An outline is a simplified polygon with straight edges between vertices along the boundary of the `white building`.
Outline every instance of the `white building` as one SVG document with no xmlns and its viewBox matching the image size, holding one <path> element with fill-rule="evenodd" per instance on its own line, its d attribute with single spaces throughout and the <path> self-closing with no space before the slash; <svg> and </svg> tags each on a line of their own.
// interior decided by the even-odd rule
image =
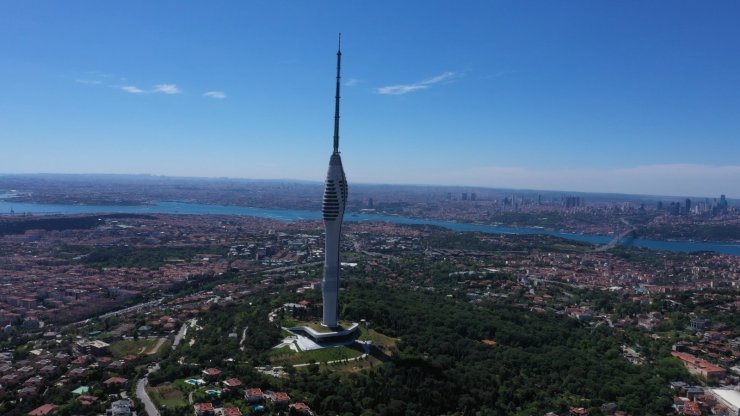
<svg viewBox="0 0 740 416">
<path fill-rule="evenodd" d="M 740 416 L 740 391 L 737 390 L 740 386 L 736 386 L 736 389 L 723 388 L 715 389 L 710 389 L 709 391 L 718 401 L 722 405 L 728 408 L 730 415 L 736 416 Z"/>
</svg>

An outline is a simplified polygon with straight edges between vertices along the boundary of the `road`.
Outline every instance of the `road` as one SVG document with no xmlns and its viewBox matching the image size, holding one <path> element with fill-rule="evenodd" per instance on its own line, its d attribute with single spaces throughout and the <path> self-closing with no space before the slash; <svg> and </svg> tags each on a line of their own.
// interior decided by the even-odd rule
<svg viewBox="0 0 740 416">
<path fill-rule="evenodd" d="M 141 400 L 145 407 L 145 410 L 148 416 L 160 416 L 160 414 L 148 395 L 146 391 L 146 387 L 148 383 L 148 378 L 145 376 L 137 381 L 136 392 L 136 396 Z"/>
<path fill-rule="evenodd" d="M 89 323 L 93 319 L 104 319 L 108 317 L 115 316 L 155 306 L 161 304 L 164 298 L 161 299 L 150 301 L 132 306 L 127 308 L 115 311 L 106 313 L 101 315 L 65 325 L 62 327 L 78 326 L 83 325 Z"/>
<path fill-rule="evenodd" d="M 187 334 L 188 322 L 184 322 L 175 337 L 171 348 L 174 350 L 177 348 L 184 337 Z"/>
<path fill-rule="evenodd" d="M 257 273 L 267 273 L 282 272 L 291 270 L 299 268 L 306 267 L 314 266 L 323 264 L 323 261 L 317 261 L 311 262 L 287 266 L 281 266 L 274 268 L 270 268 L 261 270 Z"/>
</svg>

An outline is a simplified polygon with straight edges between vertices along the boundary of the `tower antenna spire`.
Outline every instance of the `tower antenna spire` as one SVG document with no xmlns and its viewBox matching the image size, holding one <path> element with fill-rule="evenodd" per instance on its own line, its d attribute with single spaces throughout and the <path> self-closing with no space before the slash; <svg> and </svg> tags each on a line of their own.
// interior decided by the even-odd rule
<svg viewBox="0 0 740 416">
<path fill-rule="evenodd" d="M 333 146 L 333 150 L 335 154 L 339 154 L 339 130 L 340 108 L 340 90 L 341 68 L 341 33 L 339 33 L 339 45 L 337 55 L 337 68 L 336 83 L 335 106 L 334 127 Z"/>
</svg>

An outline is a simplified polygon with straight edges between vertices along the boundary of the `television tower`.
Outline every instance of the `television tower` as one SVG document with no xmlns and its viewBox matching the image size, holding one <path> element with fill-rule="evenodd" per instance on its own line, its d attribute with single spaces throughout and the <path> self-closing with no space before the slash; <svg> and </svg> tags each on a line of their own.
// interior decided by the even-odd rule
<svg viewBox="0 0 740 416">
<path fill-rule="evenodd" d="M 340 89 L 341 67 L 341 33 L 339 39 L 339 48 L 337 54 L 337 66 L 333 146 L 333 152 L 330 158 L 323 198 L 322 212 L 325 228 L 325 255 L 324 270 L 322 282 L 323 312 L 323 325 L 332 328 L 338 326 L 338 299 L 340 266 L 339 255 L 341 230 L 346 203 L 348 190 L 346 178 L 342 164 L 339 148 Z"/>
</svg>

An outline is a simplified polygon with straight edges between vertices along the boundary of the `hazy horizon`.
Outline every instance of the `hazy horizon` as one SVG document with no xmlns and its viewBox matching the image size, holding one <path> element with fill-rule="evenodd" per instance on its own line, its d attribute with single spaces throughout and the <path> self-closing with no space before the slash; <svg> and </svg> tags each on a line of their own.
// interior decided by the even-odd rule
<svg viewBox="0 0 740 416">
<path fill-rule="evenodd" d="M 724 194 L 729 201 L 740 201 L 740 197 L 725 193 L 714 195 L 698 195 L 662 194 L 590 191 L 559 189 L 520 188 L 506 187 L 496 187 L 458 184 L 408 183 L 359 182 L 350 180 L 350 184 L 354 186 L 426 187 L 433 188 L 456 188 L 474 190 L 478 189 L 495 191 L 560 193 L 567 194 L 581 194 L 622 196 L 644 198 L 718 198 Z M 322 186 L 324 181 L 294 178 L 258 178 L 211 176 L 185 176 L 159 175 L 147 173 L 57 173 L 46 172 L 24 173 L 14 173 L 0 172 L 0 180 L 4 176 L 32 177 L 36 176 L 95 177 L 125 177 L 181 180 L 238 181 L 302 183 Z"/>
</svg>

